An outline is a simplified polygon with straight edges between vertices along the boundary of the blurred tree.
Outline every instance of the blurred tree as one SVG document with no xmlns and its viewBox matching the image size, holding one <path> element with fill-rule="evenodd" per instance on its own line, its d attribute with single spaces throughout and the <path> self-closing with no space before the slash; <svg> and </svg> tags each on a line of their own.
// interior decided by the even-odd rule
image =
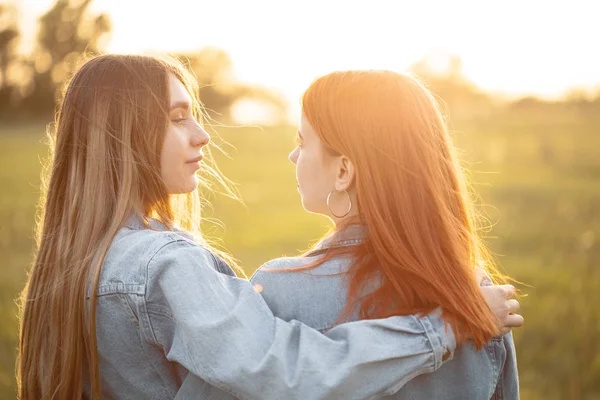
<svg viewBox="0 0 600 400">
<path fill-rule="evenodd" d="M 233 64 L 227 53 L 222 49 L 207 47 L 197 52 L 178 54 L 174 55 L 181 61 L 194 73 L 198 81 L 200 98 L 211 118 L 228 122 L 231 118 L 231 111 L 236 102 L 246 99 L 256 100 L 276 107 L 281 115 L 285 114 L 286 105 L 282 98 L 272 91 L 265 88 L 236 81 L 233 76 Z"/>
<path fill-rule="evenodd" d="M 9 69 L 15 62 L 17 58 L 16 45 L 20 35 L 17 24 L 18 18 L 16 7 L 12 4 L 0 4 L 0 116 L 8 112 L 14 96 L 14 85 L 10 80 L 8 74 Z"/>
<path fill-rule="evenodd" d="M 489 96 L 485 94 L 475 85 L 466 78 L 463 71 L 461 58 L 453 55 L 438 55 L 436 56 L 429 56 L 422 59 L 413 64 L 409 69 L 417 78 L 423 81 L 426 85 L 439 99 L 443 99 L 442 105 L 447 107 L 451 113 L 452 117 L 463 120 L 489 116 L 493 109 L 493 105 Z"/>
<path fill-rule="evenodd" d="M 34 87 L 33 91 L 25 100 L 23 106 L 31 113 L 35 115 L 45 115 L 53 111 L 60 89 L 72 72 L 83 54 L 98 54 L 103 52 L 106 44 L 106 35 L 110 32 L 111 26 L 108 16 L 104 14 L 91 16 L 86 12 L 92 0 L 58 0 L 39 20 L 39 31 L 37 41 L 37 46 L 31 58 L 35 70 Z"/>
</svg>

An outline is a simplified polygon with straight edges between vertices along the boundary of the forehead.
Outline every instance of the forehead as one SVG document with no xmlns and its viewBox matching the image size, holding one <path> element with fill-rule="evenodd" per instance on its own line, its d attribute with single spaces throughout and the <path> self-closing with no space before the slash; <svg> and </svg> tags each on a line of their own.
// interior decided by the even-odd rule
<svg viewBox="0 0 600 400">
<path fill-rule="evenodd" d="M 308 120 L 304 114 L 302 113 L 299 123 L 298 129 L 301 134 L 304 138 L 316 136 L 316 133 Z"/>
<path fill-rule="evenodd" d="M 174 75 L 170 74 L 169 80 L 170 92 L 171 104 L 182 102 L 186 102 L 190 103 L 191 101 L 190 96 L 185 87 L 179 79 Z"/>
</svg>

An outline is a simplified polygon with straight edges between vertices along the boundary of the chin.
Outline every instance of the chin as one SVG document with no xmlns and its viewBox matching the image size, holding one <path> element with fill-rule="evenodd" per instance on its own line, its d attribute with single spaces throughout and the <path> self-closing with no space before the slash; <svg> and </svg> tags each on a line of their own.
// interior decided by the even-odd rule
<svg viewBox="0 0 600 400">
<path fill-rule="evenodd" d="M 190 193 L 194 191 L 198 188 L 199 184 L 199 179 L 197 178 L 192 179 L 194 180 L 184 183 L 183 183 L 179 186 L 169 191 L 170 194 L 185 194 Z"/>
<path fill-rule="evenodd" d="M 308 203 L 302 199 L 302 204 L 305 211 L 309 213 L 314 213 L 318 214 L 319 212 L 315 210 L 315 208 L 309 203 Z"/>
<path fill-rule="evenodd" d="M 185 193 L 189 193 L 194 191 L 198 189 L 199 183 L 198 179 L 197 181 L 196 179 L 188 188 L 185 192 Z"/>
</svg>

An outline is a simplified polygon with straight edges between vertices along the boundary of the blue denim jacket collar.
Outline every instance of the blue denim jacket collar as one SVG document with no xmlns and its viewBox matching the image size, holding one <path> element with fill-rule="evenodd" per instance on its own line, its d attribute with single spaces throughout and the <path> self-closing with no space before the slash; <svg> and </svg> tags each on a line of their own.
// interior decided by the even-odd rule
<svg viewBox="0 0 600 400">
<path fill-rule="evenodd" d="M 324 253 L 327 249 L 332 248 L 344 247 L 357 245 L 357 244 L 361 243 L 366 236 L 368 231 L 366 226 L 358 224 L 351 224 L 345 228 L 322 240 L 310 251 L 304 256 L 315 256 Z"/>
<path fill-rule="evenodd" d="M 194 237 L 188 232 L 174 227 L 170 229 L 163 223 L 156 218 L 148 217 L 146 218 L 147 222 L 147 226 L 144 220 L 139 215 L 135 213 L 131 213 L 125 222 L 124 227 L 134 230 L 141 230 L 150 228 L 150 229 L 158 231 L 172 231 L 184 237 L 193 241 Z"/>
</svg>

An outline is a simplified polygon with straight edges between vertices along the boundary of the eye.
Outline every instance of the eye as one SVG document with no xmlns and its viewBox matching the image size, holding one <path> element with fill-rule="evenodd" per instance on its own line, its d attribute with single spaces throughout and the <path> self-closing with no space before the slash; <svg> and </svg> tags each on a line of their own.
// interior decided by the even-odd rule
<svg viewBox="0 0 600 400">
<path fill-rule="evenodd" d="M 178 113 L 171 121 L 177 124 L 181 124 L 185 122 L 188 118 L 187 116 L 182 113 Z"/>
<path fill-rule="evenodd" d="M 302 146 L 302 141 L 301 139 L 297 134 L 295 138 L 295 143 L 297 146 L 297 147 L 301 148 Z"/>
</svg>

